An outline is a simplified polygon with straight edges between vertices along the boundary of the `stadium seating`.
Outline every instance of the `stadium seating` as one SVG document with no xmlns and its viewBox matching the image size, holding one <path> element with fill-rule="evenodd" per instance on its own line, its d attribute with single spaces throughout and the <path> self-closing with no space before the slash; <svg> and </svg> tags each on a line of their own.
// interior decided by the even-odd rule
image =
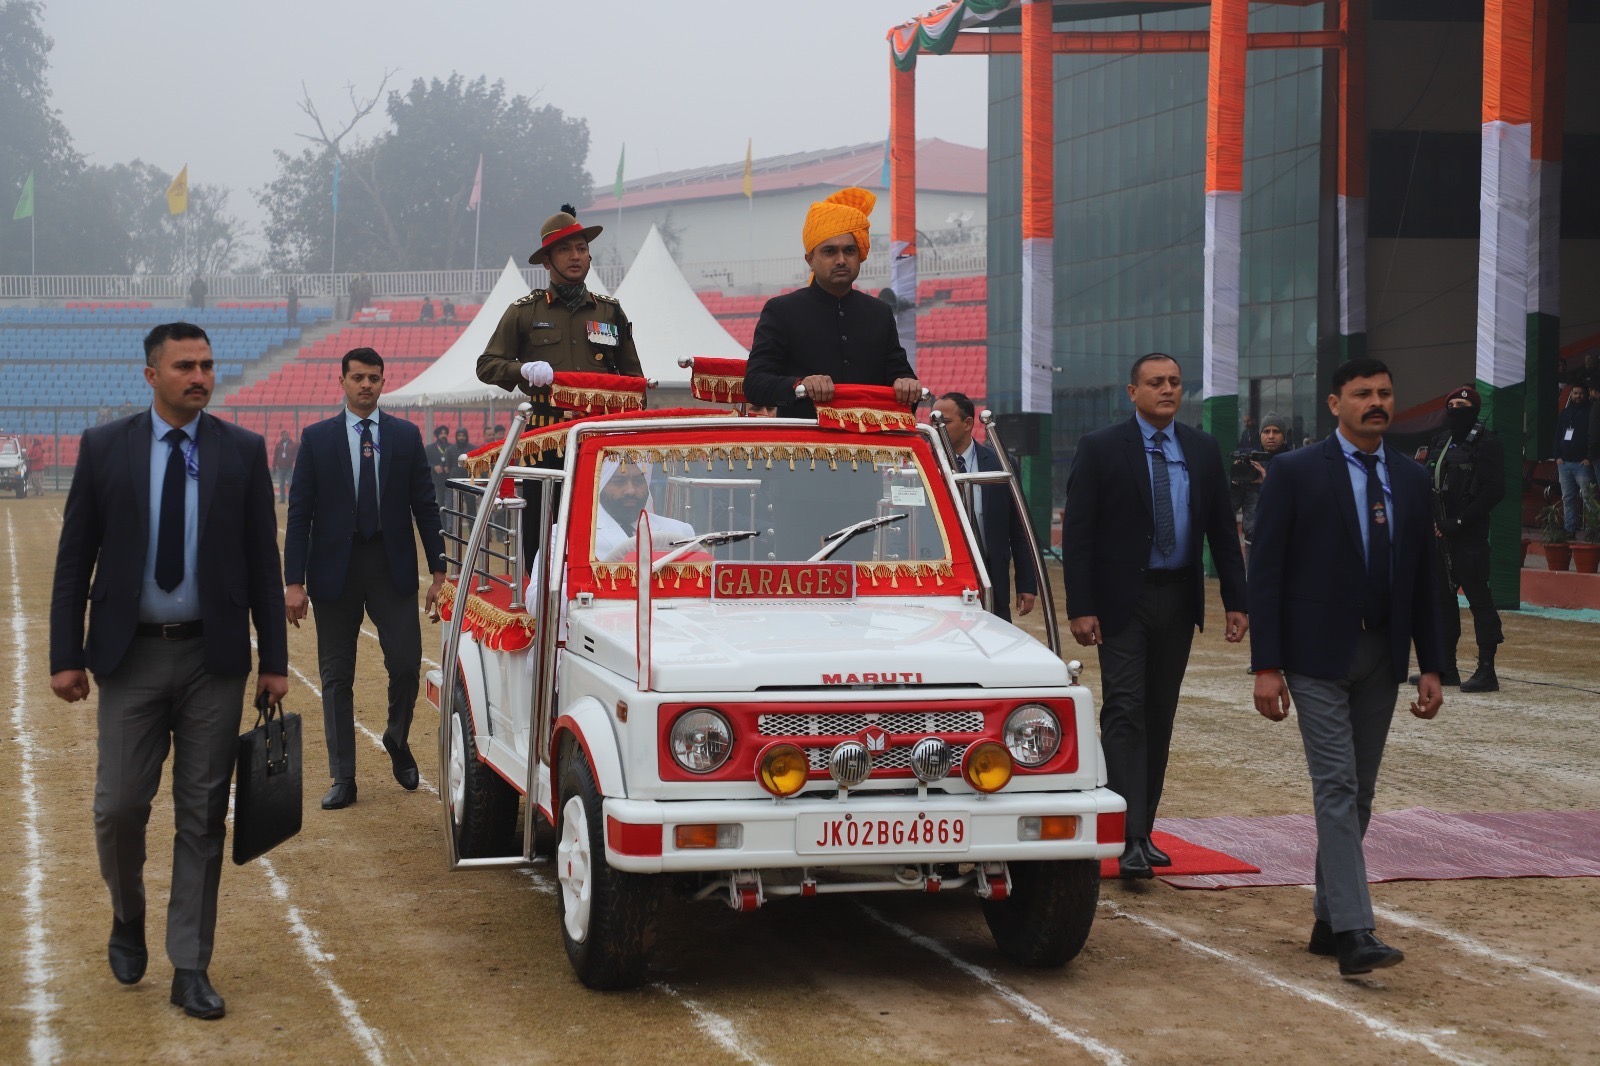
<svg viewBox="0 0 1600 1066">
<path fill-rule="evenodd" d="M 339 363 L 345 353 L 356 347 L 372 347 L 385 359 L 385 390 L 397 389 L 412 380 L 442 355 L 467 327 L 465 319 L 453 325 L 383 324 L 354 324 L 300 349 L 297 358 L 262 380 L 228 394 L 223 402 L 227 406 L 323 407 L 338 402 Z"/>
</svg>

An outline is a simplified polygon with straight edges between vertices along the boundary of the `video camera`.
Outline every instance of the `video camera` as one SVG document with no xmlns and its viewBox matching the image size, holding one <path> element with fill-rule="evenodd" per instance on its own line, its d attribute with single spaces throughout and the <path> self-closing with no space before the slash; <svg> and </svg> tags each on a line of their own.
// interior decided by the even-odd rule
<svg viewBox="0 0 1600 1066">
<path fill-rule="evenodd" d="M 1259 450 L 1239 450 L 1230 454 L 1229 477 L 1232 484 L 1241 487 L 1255 482 L 1257 477 L 1253 464 L 1265 464 L 1270 461 L 1272 453 Z"/>
</svg>

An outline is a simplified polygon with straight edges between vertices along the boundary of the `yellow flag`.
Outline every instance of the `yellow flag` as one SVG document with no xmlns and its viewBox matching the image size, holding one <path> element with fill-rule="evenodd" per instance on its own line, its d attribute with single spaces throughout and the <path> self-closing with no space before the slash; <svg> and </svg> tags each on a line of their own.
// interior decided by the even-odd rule
<svg viewBox="0 0 1600 1066">
<path fill-rule="evenodd" d="M 748 198 L 753 198 L 752 157 L 752 140 L 747 140 L 747 150 L 743 178 L 743 193 Z"/>
<path fill-rule="evenodd" d="M 170 215 L 177 215 L 185 213 L 188 208 L 188 182 L 187 165 L 185 165 L 173 180 L 167 189 L 165 194 Z"/>
</svg>

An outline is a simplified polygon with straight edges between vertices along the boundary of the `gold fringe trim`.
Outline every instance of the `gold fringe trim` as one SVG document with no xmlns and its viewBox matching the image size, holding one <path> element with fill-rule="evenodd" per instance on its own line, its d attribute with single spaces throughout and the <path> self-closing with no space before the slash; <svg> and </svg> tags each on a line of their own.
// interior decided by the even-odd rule
<svg viewBox="0 0 1600 1066">
<path fill-rule="evenodd" d="M 536 621 L 533 616 L 523 612 L 514 612 L 498 606 L 481 597 L 468 593 L 464 620 L 471 632 L 480 636 L 485 644 L 498 650 L 519 650 L 531 644 L 536 628 Z M 446 582 L 440 589 L 440 603 L 442 616 L 448 619 L 457 602 L 458 590 L 454 583 Z"/>
<path fill-rule="evenodd" d="M 562 408 L 582 411 L 589 414 L 600 413 L 611 413 L 644 409 L 644 397 L 641 393 L 588 387 L 582 388 L 558 384 L 550 386 L 551 403 Z"/>
<path fill-rule="evenodd" d="M 912 581 L 919 589 L 927 582 L 937 583 L 955 578 L 953 566 L 948 562 L 904 562 L 900 563 L 856 563 L 858 586 L 866 582 L 876 588 L 887 582 L 890 588 L 899 588 L 901 579 Z M 709 580 L 712 564 L 708 562 L 672 563 L 655 575 L 656 588 L 663 592 L 681 589 L 686 578 L 693 578 L 695 588 L 705 588 Z M 619 584 L 637 589 L 639 569 L 635 563 L 596 563 L 593 568 L 596 584 L 606 584 L 611 591 L 617 591 Z"/>
<path fill-rule="evenodd" d="M 696 398 L 709 401 L 736 403 L 745 401 L 742 376 L 729 376 L 695 373 L 691 380 L 691 391 Z"/>
<path fill-rule="evenodd" d="M 911 414 L 904 412 L 886 411 L 867 407 L 841 408 L 817 406 L 818 420 L 830 419 L 841 428 L 853 429 L 861 433 L 891 430 L 912 430 L 915 426 L 915 420 Z"/>
</svg>

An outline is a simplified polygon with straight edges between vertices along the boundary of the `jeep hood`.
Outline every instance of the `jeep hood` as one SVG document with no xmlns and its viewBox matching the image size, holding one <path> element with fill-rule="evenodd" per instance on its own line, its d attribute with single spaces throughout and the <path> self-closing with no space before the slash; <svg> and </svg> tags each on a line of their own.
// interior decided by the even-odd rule
<svg viewBox="0 0 1600 1066">
<path fill-rule="evenodd" d="M 1065 665 L 1035 638 L 986 612 L 948 600 L 911 602 L 878 600 L 843 603 L 720 604 L 694 600 L 657 601 L 651 628 L 652 688 L 658 691 L 744 691 L 864 685 L 1015 687 L 1055 687 L 1069 684 Z M 633 602 L 610 601 L 570 613 L 567 651 L 589 658 L 625 676 L 636 677 L 636 615 Z"/>
</svg>

